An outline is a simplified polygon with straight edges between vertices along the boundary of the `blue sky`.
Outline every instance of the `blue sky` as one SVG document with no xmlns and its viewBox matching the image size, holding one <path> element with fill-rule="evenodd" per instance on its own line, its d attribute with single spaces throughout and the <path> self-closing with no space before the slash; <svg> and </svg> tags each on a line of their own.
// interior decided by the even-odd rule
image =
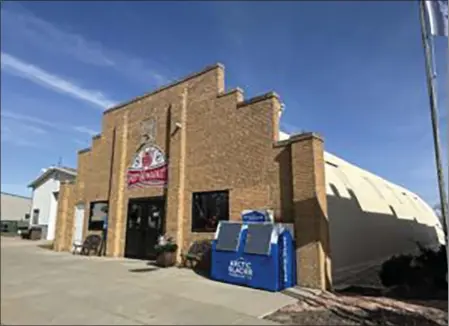
<svg viewBox="0 0 449 326">
<path fill-rule="evenodd" d="M 122 102 L 219 61 L 226 66 L 226 88 L 242 87 L 248 97 L 275 90 L 287 106 L 281 122 L 286 132 L 314 131 L 324 135 L 326 150 L 418 193 L 432 205 L 438 201 L 429 110 L 417 3 L 413 1 L 389 2 L 193 2 L 2 2 L 1 19 L 1 173 L 2 191 L 29 194 L 26 185 L 39 174 L 40 169 L 57 163 L 60 156 L 64 165 L 76 167 L 76 150 L 90 146 L 90 137 L 99 132 L 103 109 L 115 103 Z M 442 143 L 447 159 L 447 70 L 447 38 L 435 40 Z"/>
</svg>

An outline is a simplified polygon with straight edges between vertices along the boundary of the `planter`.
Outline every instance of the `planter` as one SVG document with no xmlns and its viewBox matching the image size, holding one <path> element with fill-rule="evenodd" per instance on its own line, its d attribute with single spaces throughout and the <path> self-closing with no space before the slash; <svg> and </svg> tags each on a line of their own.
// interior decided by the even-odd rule
<svg viewBox="0 0 449 326">
<path fill-rule="evenodd" d="M 158 254 L 156 258 L 156 264 L 161 267 L 170 267 L 175 265 L 176 261 L 176 252 L 162 252 Z"/>
</svg>

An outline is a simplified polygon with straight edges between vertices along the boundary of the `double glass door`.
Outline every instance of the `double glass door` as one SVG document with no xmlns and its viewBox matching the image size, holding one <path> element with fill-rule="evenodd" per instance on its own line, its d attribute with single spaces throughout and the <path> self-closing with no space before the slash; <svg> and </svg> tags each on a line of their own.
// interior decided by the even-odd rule
<svg viewBox="0 0 449 326">
<path fill-rule="evenodd" d="M 125 257 L 141 259 L 155 259 L 155 252 L 154 247 L 157 243 L 159 236 L 163 234 L 164 208 L 164 202 L 163 198 L 157 197 L 150 197 L 152 198 L 134 199 L 130 199 L 128 207 L 128 212 L 126 238 L 125 251 Z"/>
</svg>

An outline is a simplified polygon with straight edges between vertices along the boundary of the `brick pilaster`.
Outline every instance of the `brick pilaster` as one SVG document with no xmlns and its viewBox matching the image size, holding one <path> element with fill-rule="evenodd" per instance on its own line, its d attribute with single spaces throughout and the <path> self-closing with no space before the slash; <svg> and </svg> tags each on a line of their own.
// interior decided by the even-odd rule
<svg viewBox="0 0 449 326">
<path fill-rule="evenodd" d="M 296 243 L 297 279 L 297 285 L 322 289 L 327 289 L 331 288 L 329 230 L 325 181 L 323 140 L 315 134 L 308 133 L 295 136 L 291 138 L 291 151 L 293 186 L 293 207 Z"/>
<path fill-rule="evenodd" d="M 188 90 L 185 88 L 182 95 L 181 120 L 180 141 L 179 164 L 178 196 L 177 217 L 177 235 L 176 240 L 179 247 L 177 254 L 177 260 L 180 261 L 180 256 L 182 245 L 184 241 L 184 228 L 183 230 L 184 222 L 183 224 L 185 205 L 185 168 L 186 146 L 186 138 L 187 130 L 186 132 L 187 100 Z"/>
<path fill-rule="evenodd" d="M 119 166 L 119 170 L 117 186 L 117 197 L 115 211 L 115 216 L 114 237 L 113 241 L 114 245 L 112 250 L 111 255 L 116 257 L 123 256 L 124 245 L 125 237 L 124 231 L 126 222 L 125 209 L 125 201 L 124 194 L 126 190 L 125 179 L 125 175 L 127 164 L 128 136 L 128 113 L 126 112 L 123 118 L 123 126 L 121 134 L 121 144 Z"/>
<path fill-rule="evenodd" d="M 73 233 L 74 219 L 74 200 L 75 195 L 74 191 L 75 189 L 75 185 L 71 183 L 67 182 L 61 182 L 58 203 L 58 207 L 55 230 L 57 231 L 55 232 L 54 249 L 57 251 L 65 251 L 71 249 L 71 245 Z"/>
</svg>

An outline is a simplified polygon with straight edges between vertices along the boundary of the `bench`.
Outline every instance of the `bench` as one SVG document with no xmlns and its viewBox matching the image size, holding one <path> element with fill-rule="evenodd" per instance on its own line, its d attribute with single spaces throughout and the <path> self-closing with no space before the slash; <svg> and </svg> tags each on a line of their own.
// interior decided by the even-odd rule
<svg viewBox="0 0 449 326">
<path fill-rule="evenodd" d="M 181 267 L 185 267 L 194 268 L 197 264 L 201 262 L 205 256 L 210 253 L 211 244 L 211 240 L 202 240 L 198 241 L 194 241 L 190 246 L 187 252 L 181 252 Z"/>
<path fill-rule="evenodd" d="M 89 256 L 92 251 L 97 255 L 99 254 L 99 250 L 102 242 L 102 237 L 96 234 L 92 234 L 87 236 L 82 244 L 78 244 L 74 243 L 72 252 L 74 255 L 78 252 L 82 255 L 87 255 Z"/>
</svg>

